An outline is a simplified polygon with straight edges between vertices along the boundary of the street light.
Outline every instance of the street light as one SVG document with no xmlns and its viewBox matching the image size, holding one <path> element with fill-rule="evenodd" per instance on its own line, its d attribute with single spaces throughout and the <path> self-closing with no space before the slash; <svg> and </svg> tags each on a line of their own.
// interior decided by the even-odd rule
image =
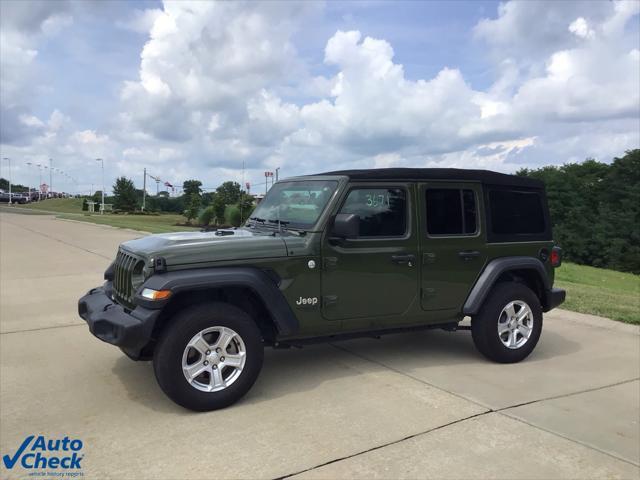
<svg viewBox="0 0 640 480">
<path fill-rule="evenodd" d="M 8 161 L 9 167 L 9 200 L 8 204 L 11 205 L 12 203 L 12 187 L 11 168 L 11 162 L 10 158 L 6 157 L 3 158 L 3 159 Z"/>
<path fill-rule="evenodd" d="M 102 199 L 101 210 L 101 214 L 104 214 L 104 196 L 105 192 L 104 185 L 104 162 L 102 158 L 98 158 L 95 160 L 101 162 L 102 172 Z"/>
<path fill-rule="evenodd" d="M 54 169 L 52 166 L 52 160 L 53 159 L 49 158 L 49 164 L 50 178 L 49 191 L 51 194 L 53 199 L 53 189 L 52 174 Z"/>
<path fill-rule="evenodd" d="M 39 176 L 38 195 L 38 201 L 41 201 L 42 180 L 42 164 L 38 164 L 36 165 L 39 169 Z"/>
<path fill-rule="evenodd" d="M 51 185 L 49 184 L 47 188 L 47 193 L 45 197 L 45 199 L 48 199 L 51 192 Z M 43 167 L 45 170 L 49 168 L 48 166 L 44 165 L 43 166 Z"/>
</svg>

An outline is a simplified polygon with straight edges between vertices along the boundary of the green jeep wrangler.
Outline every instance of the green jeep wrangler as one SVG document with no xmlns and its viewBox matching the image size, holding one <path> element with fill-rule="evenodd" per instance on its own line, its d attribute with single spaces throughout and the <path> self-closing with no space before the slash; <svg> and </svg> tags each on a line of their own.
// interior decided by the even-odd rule
<svg viewBox="0 0 640 480">
<path fill-rule="evenodd" d="M 375 169 L 332 172 L 283 180 L 275 184 L 242 228 L 224 230 L 153 235 L 123 243 L 104 276 L 105 284 L 88 292 L 79 302 L 79 313 L 97 338 L 120 347 L 131 359 L 152 359 L 156 378 L 163 391 L 178 404 L 200 412 L 232 405 L 250 389 L 262 368 L 264 345 L 279 347 L 428 328 L 470 329 L 476 347 L 486 358 L 503 363 L 519 362 L 531 353 L 540 337 L 544 313 L 564 302 L 566 292 L 553 287 L 554 270 L 561 262 L 561 251 L 553 242 L 544 185 L 536 180 L 487 171 L 454 169 Z M 458 326 L 465 316 L 471 317 L 471 327 Z"/>
</svg>

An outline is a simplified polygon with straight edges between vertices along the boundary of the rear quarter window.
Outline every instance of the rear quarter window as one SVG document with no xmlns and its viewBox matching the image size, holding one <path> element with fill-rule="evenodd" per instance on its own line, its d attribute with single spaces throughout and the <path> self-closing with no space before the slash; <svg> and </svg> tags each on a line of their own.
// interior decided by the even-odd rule
<svg viewBox="0 0 640 480">
<path fill-rule="evenodd" d="M 489 228 L 489 241 L 516 241 L 539 240 L 551 240 L 551 235 L 546 203 L 544 195 L 544 191 L 532 189 L 522 189 L 503 187 L 488 187 L 486 194 L 486 198 Z"/>
</svg>

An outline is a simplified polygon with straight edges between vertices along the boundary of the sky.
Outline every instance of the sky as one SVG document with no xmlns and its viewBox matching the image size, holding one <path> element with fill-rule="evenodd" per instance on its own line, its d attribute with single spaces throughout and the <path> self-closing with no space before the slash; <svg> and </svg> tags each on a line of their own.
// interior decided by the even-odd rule
<svg viewBox="0 0 640 480">
<path fill-rule="evenodd" d="M 505 172 L 594 158 L 606 162 L 640 145 L 640 1 L 569 1 L 335 2 L 125 1 L 0 0 L 0 153 L 3 177 L 8 177 L 10 159 L 13 182 L 38 185 L 37 164 L 54 166 L 53 189 L 82 193 L 102 188 L 101 167 L 95 158 L 103 158 L 107 192 L 117 176 L 130 177 L 141 189 L 144 170 L 177 186 L 190 177 L 200 179 L 208 190 L 227 180 L 250 182 L 252 193 L 264 191 L 264 172 L 279 169 L 280 178 L 347 168 L 416 167 L 482 168 Z"/>
</svg>

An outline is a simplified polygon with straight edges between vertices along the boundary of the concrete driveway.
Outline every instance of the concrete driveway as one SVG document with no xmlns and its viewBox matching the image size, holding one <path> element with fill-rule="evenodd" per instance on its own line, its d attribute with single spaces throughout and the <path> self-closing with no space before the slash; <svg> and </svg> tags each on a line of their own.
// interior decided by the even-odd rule
<svg viewBox="0 0 640 480">
<path fill-rule="evenodd" d="M 640 334 L 638 328 L 599 318 L 558 310 L 547 315 L 541 341 L 529 360 L 514 366 L 489 363 L 475 351 L 468 332 L 449 333 L 433 331 L 335 343 L 285 351 L 267 350 L 263 372 L 250 393 L 234 407 L 201 415 L 187 411 L 169 401 L 156 384 L 150 364 L 127 360 L 118 349 L 96 340 L 76 314 L 76 298 L 102 281 L 102 274 L 121 242 L 141 234 L 42 216 L 1 213 L 0 218 L 0 454 L 13 455 L 27 435 L 41 434 L 49 438 L 74 437 L 84 441 L 82 468 L 85 478 L 365 478 L 640 478 Z M 8 471 L 3 463 L 1 478 L 23 478 L 30 472 L 17 466 Z"/>
</svg>

